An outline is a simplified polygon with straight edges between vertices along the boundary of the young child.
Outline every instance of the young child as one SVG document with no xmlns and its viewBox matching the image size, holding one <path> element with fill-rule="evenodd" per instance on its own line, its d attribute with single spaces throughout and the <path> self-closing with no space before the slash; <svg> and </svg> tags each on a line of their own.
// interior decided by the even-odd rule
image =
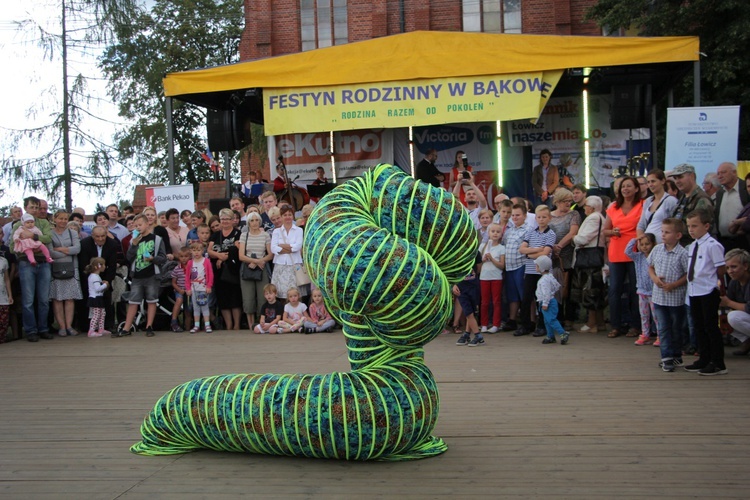
<svg viewBox="0 0 750 500">
<path fill-rule="evenodd" d="M 689 257 L 687 279 L 690 310 L 695 330 L 698 350 L 700 354 L 697 362 L 685 367 L 686 371 L 699 373 L 704 376 L 722 375 L 727 373 L 724 357 L 724 344 L 718 325 L 718 312 L 721 295 L 725 295 L 724 277 L 726 269 L 723 246 L 708 234 L 712 218 L 711 213 L 703 209 L 697 209 L 687 214 L 687 231 L 694 240 L 686 249 Z"/>
<path fill-rule="evenodd" d="M 533 332 L 533 336 L 537 337 L 545 335 L 542 324 L 537 317 L 536 330 L 532 321 L 531 313 L 538 281 L 542 277 L 535 265 L 535 259 L 543 255 L 550 256 L 555 243 L 556 235 L 548 226 L 551 219 L 550 208 L 543 204 L 536 207 L 535 214 L 538 227 L 528 230 L 518 252 L 526 256 L 523 299 L 521 305 L 521 328 L 515 332 L 513 336 L 520 336 L 527 335 Z"/>
<path fill-rule="evenodd" d="M 478 233 L 479 235 L 479 241 L 480 247 L 487 242 L 489 238 L 489 234 L 488 230 L 489 226 L 492 222 L 493 215 L 491 210 L 487 209 L 483 209 L 478 213 L 479 225 Z"/>
<path fill-rule="evenodd" d="M 477 275 L 478 268 L 481 263 L 481 257 L 477 251 L 474 268 L 464 279 L 464 280 L 453 286 L 452 291 L 457 298 L 461 309 L 466 319 L 466 330 L 457 341 L 455 345 L 464 346 L 476 346 L 483 345 L 485 341 L 483 336 L 479 330 L 475 314 L 477 308 L 480 302 L 480 293 Z M 471 339 L 472 332 L 476 335 Z"/>
<path fill-rule="evenodd" d="M 556 343 L 555 333 L 559 334 L 561 345 L 567 345 L 569 337 L 569 333 L 564 330 L 558 319 L 558 303 L 555 297 L 555 293 L 562 287 L 550 272 L 552 268 L 552 260 L 547 255 L 543 255 L 535 259 L 536 270 L 540 273 L 540 278 L 537 283 L 536 292 L 536 299 L 541 311 L 544 320 L 546 331 L 546 336 L 542 343 L 547 344 Z"/>
<path fill-rule="evenodd" d="M 503 235 L 505 230 L 508 226 L 512 215 L 513 203 L 511 200 L 503 200 L 497 207 L 498 211 L 493 218 L 494 223 L 500 224 L 503 230 Z"/>
<path fill-rule="evenodd" d="M 284 308 L 276 298 L 277 290 L 276 286 L 270 283 L 264 286 L 264 295 L 266 301 L 261 308 L 262 313 L 258 323 L 253 330 L 257 334 L 274 334 L 278 333 L 278 324 L 282 319 L 284 312 Z"/>
<path fill-rule="evenodd" d="M 296 287 L 292 287 L 287 292 L 287 302 L 284 307 L 282 319 L 278 324 L 279 327 L 277 333 L 302 332 L 307 306 L 300 302 L 300 292 Z"/>
<path fill-rule="evenodd" d="M 112 337 L 119 337 L 131 335 L 131 328 L 141 302 L 145 299 L 147 306 L 146 337 L 154 337 L 153 325 L 159 294 L 159 269 L 167 260 L 164 241 L 159 236 L 155 235 L 145 215 L 139 214 L 134 220 L 138 234 L 132 239 L 127 252 L 127 260 L 131 263 L 130 268 L 132 279 L 130 295 L 124 328 L 112 333 Z"/>
<path fill-rule="evenodd" d="M 667 218 L 662 221 L 662 243 L 655 246 L 648 256 L 649 275 L 653 283 L 651 300 L 654 310 L 661 354 L 661 366 L 664 372 L 673 372 L 675 367 L 683 365 L 682 354 L 682 336 L 686 326 L 686 308 L 685 303 L 688 263 L 688 255 L 685 249 L 679 245 L 684 228 L 681 219 Z"/>
<path fill-rule="evenodd" d="M 204 245 L 204 249 L 208 248 L 209 241 L 211 234 L 211 230 L 208 224 L 203 223 L 196 227 L 196 231 L 198 242 Z M 208 255 L 205 252 L 204 255 Z"/>
<path fill-rule="evenodd" d="M 195 242 L 190 245 L 191 259 L 186 265 L 185 293 L 191 297 L 194 324 L 190 331 L 191 334 L 197 333 L 200 329 L 200 318 L 203 316 L 204 326 L 206 333 L 212 333 L 212 329 L 210 321 L 209 297 L 212 291 L 214 278 L 213 270 L 211 265 L 209 259 L 204 256 L 205 250 L 205 246 L 201 243 Z"/>
<path fill-rule="evenodd" d="M 98 257 L 94 257 L 84 269 L 84 272 L 88 274 L 88 288 L 89 292 L 88 305 L 90 312 L 90 325 L 88 333 L 88 337 L 100 337 L 104 334 L 112 333 L 104 329 L 104 324 L 106 316 L 104 293 L 108 286 L 108 282 L 101 279 L 100 275 L 106 268 L 106 261 L 102 258 Z"/>
<path fill-rule="evenodd" d="M 312 291 L 312 300 L 308 309 L 305 313 L 304 330 L 305 333 L 315 333 L 324 331 L 331 332 L 335 322 L 326 307 L 324 301 L 322 293 L 318 288 Z"/>
<path fill-rule="evenodd" d="M 14 243 L 14 251 L 18 253 L 23 252 L 26 256 L 32 266 L 38 265 L 34 256 L 34 250 L 39 250 L 44 256 L 49 264 L 53 262 L 48 247 L 37 239 L 31 238 L 20 239 L 20 236 L 23 231 L 29 231 L 39 236 L 43 235 L 41 230 L 35 226 L 35 217 L 27 213 L 22 216 L 20 225 L 13 235 Z"/>
<path fill-rule="evenodd" d="M 5 343 L 10 321 L 10 307 L 13 303 L 13 296 L 10 275 L 10 268 L 6 257 L 0 256 L 0 275 L 2 275 L 2 279 L 0 279 L 0 344 Z"/>
<path fill-rule="evenodd" d="M 488 226 L 489 241 L 481 246 L 482 262 L 479 279 L 480 279 L 481 301 L 480 311 L 481 327 L 481 333 L 496 333 L 500 327 L 502 311 L 501 298 L 503 282 L 503 270 L 505 263 L 505 247 L 501 244 L 502 226 L 493 223 Z M 488 329 L 490 304 L 492 305 L 493 313 L 493 320 L 491 325 Z"/>
<path fill-rule="evenodd" d="M 171 325 L 172 332 L 183 332 L 184 330 L 180 325 L 178 319 L 179 314 L 185 301 L 186 293 L 186 278 L 189 274 L 188 263 L 191 257 L 191 253 L 189 247 L 184 247 L 176 251 L 176 256 L 179 264 L 172 270 L 172 286 L 175 292 L 175 303 L 172 312 Z"/>
<path fill-rule="evenodd" d="M 528 229 L 526 222 L 527 207 L 522 204 L 517 204 L 512 207 L 510 223 L 504 233 L 502 240 L 506 250 L 505 259 L 504 284 L 505 293 L 509 307 L 509 318 L 506 324 L 502 327 L 502 331 L 513 331 L 519 328 L 516 321 L 520 304 L 523 297 L 523 291 L 525 264 L 525 256 L 521 254 L 519 250 Z"/>
<path fill-rule="evenodd" d="M 625 249 L 625 254 L 633 260 L 636 271 L 637 293 L 639 300 L 639 304 L 641 323 L 641 333 L 634 344 L 638 346 L 647 345 L 651 345 L 651 318 L 656 322 L 656 316 L 651 299 L 652 298 L 653 282 L 649 275 L 649 267 L 647 259 L 653 248 L 656 244 L 656 239 L 654 235 L 650 233 L 646 233 L 639 238 L 635 238 L 629 241 Z"/>
</svg>

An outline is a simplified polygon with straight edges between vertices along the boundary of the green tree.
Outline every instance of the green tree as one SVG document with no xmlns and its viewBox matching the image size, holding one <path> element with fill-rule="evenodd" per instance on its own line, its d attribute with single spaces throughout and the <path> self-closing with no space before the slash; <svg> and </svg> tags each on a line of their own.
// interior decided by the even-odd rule
<svg viewBox="0 0 750 500">
<path fill-rule="evenodd" d="M 135 162 L 142 177 L 150 182 L 165 182 L 168 178 L 166 116 L 162 79 L 167 73 L 232 63 L 239 61 L 239 44 L 244 22 L 242 0 L 157 0 L 150 12 L 142 11 L 131 19 L 130 23 L 119 27 L 116 43 L 109 46 L 100 61 L 100 67 L 109 80 L 109 91 L 119 108 L 119 114 L 130 123 L 116 133 L 115 141 L 120 156 Z M 206 117 L 204 109 L 173 99 L 173 133 L 175 140 L 175 174 L 177 183 L 196 183 L 212 178 L 212 173 L 199 153 L 206 150 L 205 131 Z"/>
<path fill-rule="evenodd" d="M 601 26 L 611 30 L 624 29 L 634 29 L 642 36 L 700 36 L 701 55 L 701 105 L 711 106 L 726 105 L 741 105 L 745 110 L 750 103 L 750 88 L 745 81 L 750 70 L 750 61 L 746 56 L 750 47 L 750 2 L 742 0 L 600 0 L 597 4 L 589 10 L 587 17 L 595 20 Z M 693 78 L 691 73 L 675 89 L 675 106 L 693 106 Z M 750 158 L 750 120 L 743 109 L 740 124 L 740 148 L 738 153 L 740 158 Z"/>
<path fill-rule="evenodd" d="M 38 107 L 32 107 L 28 114 L 38 114 L 51 107 L 54 111 L 50 115 L 47 123 L 35 128 L 8 130 L 5 139 L 5 154 L 1 162 L 0 178 L 13 184 L 20 183 L 23 187 L 44 192 L 51 203 L 63 199 L 67 210 L 72 209 L 72 187 L 77 185 L 103 192 L 115 182 L 119 164 L 112 148 L 96 135 L 94 122 L 101 119 L 91 111 L 97 98 L 88 88 L 89 78 L 81 72 L 75 74 L 71 69 L 82 56 L 101 49 L 104 44 L 111 40 L 116 26 L 127 21 L 135 7 L 134 0 L 60 0 L 59 17 L 53 25 L 60 31 L 54 31 L 29 19 L 18 24 L 18 30 L 29 36 L 44 50 L 46 59 L 61 63 L 61 92 L 51 88 L 44 96 L 52 96 L 53 103 L 41 98 Z M 25 157 L 29 151 L 35 151 L 30 157 Z"/>
</svg>

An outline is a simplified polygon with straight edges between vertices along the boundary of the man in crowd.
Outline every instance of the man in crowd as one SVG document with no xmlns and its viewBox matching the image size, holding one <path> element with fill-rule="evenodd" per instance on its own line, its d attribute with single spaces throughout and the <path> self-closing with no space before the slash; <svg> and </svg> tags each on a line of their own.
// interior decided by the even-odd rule
<svg viewBox="0 0 750 500">
<path fill-rule="evenodd" d="M 111 204 L 106 207 L 106 212 L 109 217 L 108 230 L 118 238 L 121 242 L 125 237 L 129 235 L 127 228 L 120 224 L 118 220 L 120 217 L 120 213 L 119 209 L 116 204 Z"/>
<path fill-rule="evenodd" d="M 37 218 L 42 219 L 49 221 L 50 219 L 50 215 L 48 212 L 48 204 L 47 200 L 39 199 L 39 209 L 37 213 Z"/>
<path fill-rule="evenodd" d="M 4 243 L 6 246 L 10 246 L 10 242 L 12 239 L 12 235 L 13 233 L 12 228 L 16 222 L 20 221 L 23 212 L 20 206 L 13 206 L 10 210 L 11 221 L 3 226 L 4 236 Z"/>
<path fill-rule="evenodd" d="M 465 191 L 465 197 L 466 207 L 474 223 L 476 229 L 480 229 L 479 216 L 479 212 L 483 209 L 487 208 L 487 202 L 484 195 L 474 183 L 473 175 L 470 174 L 470 179 L 462 179 L 458 182 L 456 184 L 453 190 L 453 194 L 458 200 L 460 191 L 465 186 L 469 186 Z"/>
<path fill-rule="evenodd" d="M 721 183 L 717 174 L 712 172 L 707 174 L 704 178 L 702 186 L 703 189 L 713 202 L 715 202 L 717 193 L 721 190 Z"/>
<path fill-rule="evenodd" d="M 718 240 L 723 245 L 726 252 L 735 248 L 750 250 L 747 246 L 747 239 L 745 235 L 732 234 L 729 230 L 730 223 L 738 217 L 743 208 L 750 200 L 750 196 L 747 191 L 745 183 L 738 178 L 736 166 L 728 161 L 719 165 L 716 175 L 723 188 L 716 193 L 715 206 L 713 212 L 715 226 L 718 232 Z"/>
<path fill-rule="evenodd" d="M 680 164 L 671 171 L 676 185 L 682 196 L 674 210 L 672 216 L 685 222 L 687 215 L 697 209 L 702 209 L 712 213 L 713 211 L 713 205 L 709 196 L 697 185 L 696 180 L 695 170 L 693 166 L 688 164 Z M 688 246 L 693 240 L 686 230 L 679 243 L 684 247 Z M 715 223 L 712 224 L 710 233 L 715 235 Z"/>
<path fill-rule="evenodd" d="M 38 342 L 39 338 L 52 339 L 53 335 L 49 331 L 48 319 L 51 275 L 51 266 L 40 251 L 35 251 L 36 262 L 32 264 L 23 252 L 17 254 L 21 291 L 23 328 L 28 342 Z M 48 245 L 51 241 L 51 228 L 47 219 L 38 218 L 40 200 L 35 197 L 29 197 L 24 200 L 24 209 L 26 213 L 35 217 L 35 225 L 42 232 L 41 236 L 24 229 L 20 235 L 20 239 L 32 238 Z M 15 232 L 21 225 L 20 221 L 13 226 L 12 231 Z M 36 297 L 37 309 L 34 312 L 34 301 Z M 13 239 L 9 248 L 13 250 Z"/>
<path fill-rule="evenodd" d="M 95 226 L 92 230 L 90 236 L 81 240 L 81 248 L 78 257 L 78 262 L 82 288 L 83 300 L 77 301 L 75 317 L 82 332 L 88 330 L 88 283 L 84 269 L 94 257 L 102 257 L 106 263 L 106 269 L 100 275 L 101 279 L 110 283 L 104 295 L 106 316 L 105 321 L 105 329 L 112 332 L 114 327 L 114 311 L 111 298 L 111 285 L 115 276 L 117 265 L 117 256 L 120 251 L 120 246 L 117 241 L 107 236 L 107 229 L 102 226 Z"/>
<path fill-rule="evenodd" d="M 425 157 L 417 164 L 415 178 L 436 187 L 440 187 L 446 177 L 436 168 L 435 163 L 437 156 L 437 151 L 431 148 L 427 150 Z"/>
</svg>

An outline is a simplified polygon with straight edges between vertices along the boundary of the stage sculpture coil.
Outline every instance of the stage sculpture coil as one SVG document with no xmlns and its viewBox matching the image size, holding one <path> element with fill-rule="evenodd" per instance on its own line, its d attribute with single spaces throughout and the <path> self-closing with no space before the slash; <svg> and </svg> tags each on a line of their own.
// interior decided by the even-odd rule
<svg viewBox="0 0 750 500">
<path fill-rule="evenodd" d="M 352 372 L 323 374 L 229 374 L 198 379 L 179 385 L 161 398 L 141 425 L 142 441 L 132 446 L 131 451 L 148 456 L 183 453 L 202 448 L 270 454 L 357 460 L 409 460 L 437 455 L 448 449 L 442 439 L 431 436 L 440 410 L 436 382 L 424 362 L 423 346 L 440 334 L 452 307 L 451 285 L 465 278 L 475 262 L 476 232 L 467 211 L 448 192 L 410 178 L 398 168 L 382 163 L 366 174 L 334 189 L 318 203 L 305 227 L 304 252 L 308 272 L 343 326 Z"/>
</svg>

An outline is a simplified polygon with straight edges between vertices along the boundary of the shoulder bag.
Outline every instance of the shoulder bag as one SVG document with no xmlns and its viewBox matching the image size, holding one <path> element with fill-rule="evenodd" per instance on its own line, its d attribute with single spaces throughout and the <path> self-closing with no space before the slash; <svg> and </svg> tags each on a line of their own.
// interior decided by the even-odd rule
<svg viewBox="0 0 750 500">
<path fill-rule="evenodd" d="M 577 249 L 574 269 L 590 268 L 601 268 L 604 264 L 603 248 L 599 246 L 599 241 L 601 233 L 602 221 L 600 218 L 597 236 L 597 243 L 595 247 L 590 247 Z"/>
<path fill-rule="evenodd" d="M 258 281 L 262 280 L 263 271 L 260 267 L 250 268 L 247 263 L 241 261 L 242 268 L 241 269 L 241 279 L 245 281 Z M 245 249 L 247 249 L 247 244 L 249 236 L 249 229 L 246 234 Z M 257 257 L 255 253 L 251 253 L 250 258 L 256 259 Z"/>
</svg>

